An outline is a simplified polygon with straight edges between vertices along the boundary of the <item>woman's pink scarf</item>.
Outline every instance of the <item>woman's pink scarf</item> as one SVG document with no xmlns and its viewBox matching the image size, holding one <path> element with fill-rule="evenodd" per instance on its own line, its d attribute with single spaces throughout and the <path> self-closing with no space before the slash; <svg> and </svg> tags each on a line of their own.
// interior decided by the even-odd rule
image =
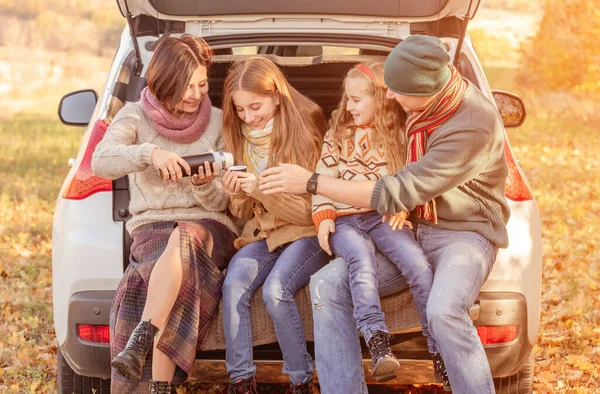
<svg viewBox="0 0 600 394">
<path fill-rule="evenodd" d="M 154 125 L 159 134 L 173 141 L 183 144 L 188 144 L 193 142 L 200 138 L 210 122 L 211 102 L 208 96 L 203 97 L 198 111 L 194 113 L 186 113 L 180 118 L 173 115 L 161 104 L 153 93 L 146 87 L 141 93 L 141 99 L 143 110 Z"/>
</svg>

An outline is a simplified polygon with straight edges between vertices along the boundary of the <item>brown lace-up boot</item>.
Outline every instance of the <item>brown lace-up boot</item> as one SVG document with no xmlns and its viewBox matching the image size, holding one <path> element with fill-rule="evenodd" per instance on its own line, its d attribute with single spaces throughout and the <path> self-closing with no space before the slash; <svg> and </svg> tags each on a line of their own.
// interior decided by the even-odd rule
<svg viewBox="0 0 600 394">
<path fill-rule="evenodd" d="M 172 385 L 168 382 L 162 381 L 158 381 L 150 380 L 149 393 L 152 394 L 172 394 Z"/>
<path fill-rule="evenodd" d="M 111 366 L 117 370 L 120 375 L 130 380 L 139 380 L 142 375 L 142 371 L 147 354 L 153 346 L 154 337 L 158 333 L 159 329 L 150 323 L 152 322 L 151 321 L 141 321 L 136 327 L 132 333 L 124 350 L 119 353 L 111 362 Z"/>
</svg>

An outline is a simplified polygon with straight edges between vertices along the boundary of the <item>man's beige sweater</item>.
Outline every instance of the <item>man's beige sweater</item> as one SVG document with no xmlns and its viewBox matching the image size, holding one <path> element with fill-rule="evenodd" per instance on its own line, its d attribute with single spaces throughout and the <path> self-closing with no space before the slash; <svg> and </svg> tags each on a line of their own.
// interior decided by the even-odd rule
<svg viewBox="0 0 600 394">
<path fill-rule="evenodd" d="M 109 127 L 103 139 L 97 146 L 92 159 L 92 170 L 99 176 L 110 179 L 116 179 L 128 174 L 131 199 L 129 206 L 132 217 L 127 223 L 127 232 L 132 233 L 134 229 L 144 224 L 155 222 L 212 219 L 222 223 L 237 234 L 239 231 L 231 219 L 224 213 L 229 203 L 228 195 L 221 189 L 219 177 L 205 185 L 195 186 L 191 183 L 191 177 L 185 177 L 177 182 L 162 180 L 158 171 L 151 163 L 152 150 L 157 147 L 178 154 L 180 157 L 208 152 L 210 148 L 221 152 L 224 148 L 224 141 L 222 135 L 222 110 L 213 107 L 207 128 L 199 139 L 189 144 L 180 144 L 160 135 L 142 109 L 140 102 L 126 104 L 119 112 Z"/>
</svg>

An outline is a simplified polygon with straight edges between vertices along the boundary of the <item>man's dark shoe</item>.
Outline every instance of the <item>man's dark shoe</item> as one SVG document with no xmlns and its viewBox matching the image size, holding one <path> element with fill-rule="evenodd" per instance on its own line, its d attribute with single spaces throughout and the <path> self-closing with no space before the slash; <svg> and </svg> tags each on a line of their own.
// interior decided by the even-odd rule
<svg viewBox="0 0 600 394">
<path fill-rule="evenodd" d="M 450 381 L 449 381 L 444 361 L 439 353 L 431 353 L 433 361 L 434 370 L 436 375 L 440 380 L 442 382 L 444 391 L 451 391 Z"/>
<path fill-rule="evenodd" d="M 142 371 L 147 354 L 153 346 L 154 337 L 158 333 L 159 329 L 150 323 L 152 322 L 151 321 L 141 321 L 136 327 L 132 333 L 128 342 L 124 350 L 119 353 L 111 362 L 111 366 L 116 369 L 120 375 L 130 380 L 139 380 L 142 375 Z"/>
<path fill-rule="evenodd" d="M 378 382 L 383 382 L 394 379 L 396 375 L 395 371 L 401 366 L 391 350 L 390 339 L 394 337 L 386 332 L 380 331 L 376 331 L 367 344 L 372 360 L 372 371 L 373 375 Z"/>
<path fill-rule="evenodd" d="M 257 387 L 254 377 L 247 379 L 241 379 L 235 382 L 229 384 L 227 394 L 258 394 Z"/>
<path fill-rule="evenodd" d="M 295 385 L 292 383 L 290 383 L 290 388 L 289 393 L 292 394 L 320 394 L 320 392 L 314 384 L 312 380 L 311 381 L 304 383 L 300 383 Z"/>
<path fill-rule="evenodd" d="M 172 394 L 172 386 L 170 383 L 163 381 L 158 381 L 150 380 L 149 393 L 152 394 Z"/>
</svg>

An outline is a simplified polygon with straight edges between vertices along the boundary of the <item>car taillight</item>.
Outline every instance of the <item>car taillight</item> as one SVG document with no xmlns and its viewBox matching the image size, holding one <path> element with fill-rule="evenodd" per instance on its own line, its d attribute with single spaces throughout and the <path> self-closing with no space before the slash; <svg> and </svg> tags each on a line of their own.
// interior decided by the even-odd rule
<svg viewBox="0 0 600 394">
<path fill-rule="evenodd" d="M 72 180 L 65 190 L 62 197 L 66 199 L 82 200 L 97 192 L 112 191 L 112 181 L 98 176 L 92 172 L 91 161 L 93 153 L 97 145 L 102 139 L 107 130 L 108 124 L 102 120 L 98 120 L 94 125 L 83 157 Z"/>
<path fill-rule="evenodd" d="M 110 334 L 108 325 L 85 325 L 81 324 L 77 326 L 78 331 L 78 335 L 82 340 L 87 342 L 102 343 L 110 343 Z"/>
<path fill-rule="evenodd" d="M 509 199 L 515 201 L 528 201 L 533 199 L 533 195 L 531 189 L 526 180 L 519 165 L 518 164 L 507 140 L 505 139 L 504 149 L 509 171 L 505 186 L 505 196 Z"/>
<path fill-rule="evenodd" d="M 518 331 L 518 325 L 506 325 L 504 326 L 481 326 L 477 327 L 477 332 L 480 338 L 483 345 L 493 344 L 497 344 L 506 343 L 514 341 L 517 337 Z"/>
</svg>

